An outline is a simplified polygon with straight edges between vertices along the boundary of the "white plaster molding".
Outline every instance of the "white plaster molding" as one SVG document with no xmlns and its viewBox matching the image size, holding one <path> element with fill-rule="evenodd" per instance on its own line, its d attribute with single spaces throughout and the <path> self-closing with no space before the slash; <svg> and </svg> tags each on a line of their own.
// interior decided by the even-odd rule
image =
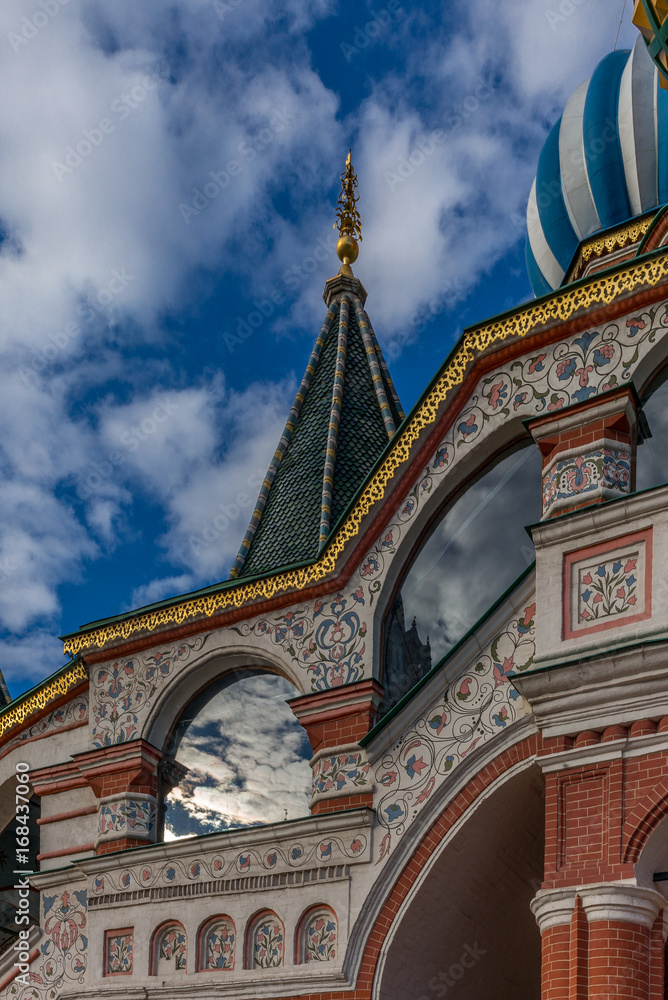
<svg viewBox="0 0 668 1000">
<path fill-rule="evenodd" d="M 542 936 L 548 928 L 570 924 L 575 904 L 576 890 L 572 888 L 560 888 L 556 889 L 539 890 L 530 905 Z"/>
<path fill-rule="evenodd" d="M 577 893 L 581 899 L 589 923 L 608 921 L 631 923 L 650 929 L 659 914 L 664 909 L 665 899 L 657 890 L 642 887 L 630 882 L 604 883 L 578 888 Z"/>
<path fill-rule="evenodd" d="M 569 543 L 570 548 L 575 548 L 570 543 L 590 535 L 607 535 L 609 531 L 618 532 L 621 525 L 626 525 L 640 518 L 647 518 L 654 514 L 665 512 L 668 507 L 668 486 L 661 486 L 617 499 L 613 503 L 586 508 L 564 518 L 549 520 L 532 526 L 532 536 L 537 548 L 564 541 Z"/>
<path fill-rule="evenodd" d="M 582 747 L 573 747 L 567 750 L 536 758 L 544 773 L 562 770 L 575 766 L 584 766 L 599 763 L 604 761 L 627 760 L 635 757 L 668 751 L 668 732 L 662 732 L 633 737 L 627 737 Z"/>
<path fill-rule="evenodd" d="M 539 727 L 546 737 L 576 734 L 585 730 L 600 729 L 648 718 L 656 719 L 668 714 L 668 636 L 665 641 L 623 649 L 588 660 L 580 659 L 547 669 L 536 670 L 513 678 L 513 683 L 530 705 Z M 594 747 L 580 749 L 591 753 Z"/>
</svg>

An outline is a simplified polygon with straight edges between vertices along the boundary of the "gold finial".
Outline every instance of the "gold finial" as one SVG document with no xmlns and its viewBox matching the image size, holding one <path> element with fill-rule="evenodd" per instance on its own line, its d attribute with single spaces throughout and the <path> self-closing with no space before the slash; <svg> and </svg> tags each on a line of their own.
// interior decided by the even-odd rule
<svg viewBox="0 0 668 1000">
<path fill-rule="evenodd" d="M 339 273 L 352 276 L 350 265 L 356 261 L 359 252 L 359 248 L 357 240 L 362 241 L 360 216 L 357 207 L 358 196 L 356 192 L 358 184 L 357 176 L 352 166 L 351 159 L 351 151 L 349 151 L 346 162 L 346 169 L 341 175 L 342 189 L 338 199 L 336 213 L 338 221 L 333 227 L 339 229 L 340 237 L 337 243 L 337 254 L 342 263 Z"/>
</svg>

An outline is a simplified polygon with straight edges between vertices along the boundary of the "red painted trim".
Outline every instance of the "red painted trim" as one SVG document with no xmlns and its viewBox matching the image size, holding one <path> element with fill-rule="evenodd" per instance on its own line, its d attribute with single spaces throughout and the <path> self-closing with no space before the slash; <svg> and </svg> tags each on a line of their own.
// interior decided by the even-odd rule
<svg viewBox="0 0 668 1000">
<path fill-rule="evenodd" d="M 352 794 L 347 796 L 335 797 L 321 800 L 315 803 L 311 810 L 311 815 L 319 815 L 339 812 L 366 807 L 373 808 L 373 792 L 361 792 L 356 795 Z"/>
<path fill-rule="evenodd" d="M 302 914 L 296 926 L 296 932 L 294 946 L 294 964 L 299 965 L 306 964 L 302 940 L 304 925 L 311 916 L 317 912 L 321 912 L 326 911 L 333 918 L 336 925 L 336 952 L 334 958 L 338 958 L 340 942 L 339 941 L 339 922 L 335 911 L 328 904 L 316 904 L 308 907 Z"/>
<path fill-rule="evenodd" d="M 165 931 L 172 927 L 180 928 L 186 939 L 186 968 L 184 971 L 187 975 L 188 945 L 188 937 L 187 932 L 183 924 L 179 921 L 175 919 L 168 919 L 161 922 L 155 929 L 151 938 L 149 975 L 153 976 L 157 975 L 158 958 L 156 954 L 156 950 L 161 934 Z"/>
<path fill-rule="evenodd" d="M 284 921 L 278 915 L 274 910 L 264 907 L 257 911 L 249 919 L 246 926 L 244 948 L 244 969 L 253 969 L 251 950 L 252 950 L 252 940 L 256 927 L 264 917 L 270 917 L 278 922 L 281 926 L 283 937 L 283 960 L 280 967 L 285 966 L 286 950 L 287 945 Z"/>
<path fill-rule="evenodd" d="M 135 955 L 134 940 L 134 926 L 105 931 L 104 940 L 103 968 L 102 973 L 104 978 L 115 978 L 132 976 L 134 973 Z M 107 973 L 108 947 L 108 941 L 110 937 L 115 937 L 122 935 L 132 935 L 132 967 L 129 972 Z"/>
<path fill-rule="evenodd" d="M 14 968 L 14 970 L 6 974 L 0 981 L 0 992 L 6 987 L 20 974 L 20 970 L 18 968 Z M 33 963 L 35 959 L 40 955 L 40 948 L 35 948 L 29 953 L 28 962 L 29 965 Z"/>
<path fill-rule="evenodd" d="M 0 760 L 7 754 L 20 747 L 23 747 L 33 742 L 40 740 L 62 733 L 86 726 L 88 725 L 88 717 L 80 722 L 57 728 L 31 737 L 7 747 L 0 752 Z"/>
<path fill-rule="evenodd" d="M 651 618 L 652 612 L 652 575 L 653 529 L 650 527 L 642 531 L 622 536 L 597 545 L 569 552 L 564 554 L 562 585 L 562 635 L 565 640 L 624 626 Z M 572 586 L 571 571 L 573 564 L 645 541 L 645 577 L 644 586 L 645 610 L 635 615 L 614 618 L 588 627 L 573 629 L 571 618 L 571 604 Z"/>
<path fill-rule="evenodd" d="M 93 843 L 83 845 L 65 848 L 56 851 L 41 853 L 36 856 L 38 861 L 68 856 L 76 854 L 94 851 L 95 847 Z"/>
<path fill-rule="evenodd" d="M 90 815 L 97 814 L 98 810 L 98 806 L 92 806 L 75 810 L 46 817 L 41 817 L 37 819 L 37 825 L 44 825 Z"/>
<path fill-rule="evenodd" d="M 236 964 L 237 954 L 239 943 L 238 934 L 235 921 L 228 914 L 219 914 L 212 917 L 206 918 L 197 931 L 196 972 L 203 972 L 207 973 L 216 972 L 224 973 L 234 971 Z M 205 937 L 212 925 L 219 921 L 224 920 L 231 924 L 234 932 L 235 945 L 233 955 L 233 960 L 231 968 L 227 969 L 208 969 L 203 967 L 203 954 Z"/>
</svg>

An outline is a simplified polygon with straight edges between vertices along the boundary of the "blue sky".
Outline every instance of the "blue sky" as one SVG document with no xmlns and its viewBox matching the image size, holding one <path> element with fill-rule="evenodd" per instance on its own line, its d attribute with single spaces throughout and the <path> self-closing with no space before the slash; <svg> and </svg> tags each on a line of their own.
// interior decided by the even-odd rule
<svg viewBox="0 0 668 1000">
<path fill-rule="evenodd" d="M 14 697 L 58 668 L 64 660 L 57 636 L 83 623 L 226 578 L 324 313 L 322 286 L 337 271 L 332 225 L 339 181 L 349 145 L 359 177 L 364 239 L 355 271 L 369 291 L 367 308 L 387 354 L 405 409 L 412 405 L 464 327 L 531 297 L 523 261 L 525 206 L 541 144 L 570 94 L 614 43 L 623 2 L 604 0 L 453 0 L 447 4 L 310 0 L 4 0 L 0 9 L 0 521 L 0 664 Z M 626 48 L 636 40 L 628 4 L 619 44 Z M 208 526 L 223 506 L 230 524 L 212 538 Z"/>
</svg>

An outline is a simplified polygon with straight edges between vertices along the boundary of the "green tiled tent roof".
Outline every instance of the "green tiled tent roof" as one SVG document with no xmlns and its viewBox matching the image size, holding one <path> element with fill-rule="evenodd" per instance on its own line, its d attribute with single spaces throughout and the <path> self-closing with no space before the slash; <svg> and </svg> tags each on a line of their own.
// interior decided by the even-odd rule
<svg viewBox="0 0 668 1000">
<path fill-rule="evenodd" d="M 327 540 L 328 534 L 365 480 L 404 416 L 391 377 L 364 307 L 366 293 L 357 279 L 340 277 L 328 283 L 328 313 L 315 346 L 282 437 L 263 484 L 254 514 L 230 576 L 245 577 L 266 573 L 291 564 L 315 559 Z"/>
</svg>

